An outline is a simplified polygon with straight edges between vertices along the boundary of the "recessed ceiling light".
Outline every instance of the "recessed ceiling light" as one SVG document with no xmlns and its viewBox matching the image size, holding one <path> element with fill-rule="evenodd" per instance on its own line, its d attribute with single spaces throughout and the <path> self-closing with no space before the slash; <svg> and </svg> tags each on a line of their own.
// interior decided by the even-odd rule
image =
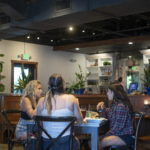
<svg viewBox="0 0 150 150">
<path fill-rule="evenodd" d="M 132 45 L 134 43 L 130 41 L 130 42 L 127 43 L 130 45 Z"/>
<path fill-rule="evenodd" d="M 74 29 L 73 25 L 72 27 L 71 25 L 69 28 L 69 31 L 73 31 Z"/>
<path fill-rule="evenodd" d="M 27 39 L 30 39 L 30 35 L 29 36 L 28 34 Z"/>
<path fill-rule="evenodd" d="M 85 33 L 85 30 L 82 30 L 83 33 Z"/>
<path fill-rule="evenodd" d="M 95 35 L 95 32 L 91 33 L 94 35 Z"/>
<path fill-rule="evenodd" d="M 52 42 L 53 42 L 53 40 L 49 40 Z"/>
<path fill-rule="evenodd" d="M 37 40 L 41 39 L 39 38 L 41 37 L 37 37 Z"/>
<path fill-rule="evenodd" d="M 79 51 L 81 49 L 79 48 L 75 48 L 76 51 Z"/>
</svg>

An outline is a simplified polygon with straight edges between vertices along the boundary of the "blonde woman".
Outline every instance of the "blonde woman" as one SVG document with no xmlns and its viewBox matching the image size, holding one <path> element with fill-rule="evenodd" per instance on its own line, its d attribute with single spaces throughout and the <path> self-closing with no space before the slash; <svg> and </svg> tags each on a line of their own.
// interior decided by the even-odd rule
<svg viewBox="0 0 150 150">
<path fill-rule="evenodd" d="M 79 106 L 79 103 L 77 98 L 70 94 L 65 94 L 64 87 L 64 81 L 60 74 L 53 74 L 49 79 L 49 81 L 48 86 L 49 84 L 49 89 L 46 95 L 46 97 L 40 99 L 40 100 L 37 107 L 38 115 L 49 116 L 74 116 L 77 118 L 77 122 L 80 123 L 81 123 L 83 119 L 82 116 Z M 53 137 L 51 138 L 56 138 L 61 131 L 66 127 L 66 123 L 60 122 L 44 122 L 43 125 L 44 129 Z M 58 144 L 55 144 L 52 148 L 52 150 L 61 150 L 61 148 L 67 150 L 68 150 L 69 146 L 69 144 L 67 144 L 68 139 L 69 141 L 69 136 L 70 132 L 68 129 L 60 140 L 59 139 Z M 43 133 L 42 132 L 43 142 L 43 150 L 46 150 L 50 142 L 47 136 Z M 74 147 L 78 148 L 76 139 L 75 141 L 76 145 Z"/>
<path fill-rule="evenodd" d="M 37 104 L 40 97 L 41 99 L 42 93 L 42 87 L 40 81 L 36 80 L 33 80 L 29 82 L 26 86 L 23 92 L 23 94 L 21 98 L 20 106 L 21 112 L 21 117 L 17 125 L 16 130 L 16 138 L 19 139 L 23 140 L 27 138 L 27 125 L 30 120 L 32 120 L 32 117 L 37 114 Z"/>
</svg>

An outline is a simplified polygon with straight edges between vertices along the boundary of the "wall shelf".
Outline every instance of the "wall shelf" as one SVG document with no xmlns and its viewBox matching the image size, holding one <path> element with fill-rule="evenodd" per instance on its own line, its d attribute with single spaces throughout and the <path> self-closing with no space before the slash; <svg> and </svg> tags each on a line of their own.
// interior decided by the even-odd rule
<svg viewBox="0 0 150 150">
<path fill-rule="evenodd" d="M 89 93 L 89 89 L 90 87 L 90 92 L 91 94 L 93 89 L 94 92 L 93 93 L 95 93 L 95 88 L 97 88 L 97 92 L 99 93 L 102 92 L 101 87 L 103 90 L 104 91 L 107 87 L 109 83 L 112 79 L 113 71 L 113 55 L 111 54 L 99 54 L 95 55 L 88 55 L 86 58 L 86 63 L 87 73 L 91 73 L 89 77 L 87 79 L 87 88 Z"/>
</svg>

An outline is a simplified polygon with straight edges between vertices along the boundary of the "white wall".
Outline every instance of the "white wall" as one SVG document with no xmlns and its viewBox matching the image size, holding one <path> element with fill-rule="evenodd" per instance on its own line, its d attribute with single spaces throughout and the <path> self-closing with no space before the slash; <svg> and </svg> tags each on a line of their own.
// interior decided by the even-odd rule
<svg viewBox="0 0 150 150">
<path fill-rule="evenodd" d="M 0 42 L 0 53 L 2 53 L 6 55 L 2 58 L 0 58 L 4 63 L 3 72 L 2 74 L 6 76 L 6 79 L 2 80 L 4 84 L 6 89 L 5 92 L 10 92 L 11 90 L 11 60 L 19 60 L 21 59 L 16 56 L 24 53 L 24 51 L 31 56 L 33 58 L 29 61 L 38 62 L 38 78 L 42 83 L 44 91 L 48 90 L 47 89 L 47 84 L 49 76 L 54 73 L 60 73 L 64 78 L 66 82 L 71 82 L 76 79 L 74 73 L 79 70 L 78 69 L 78 64 L 80 64 L 84 72 L 85 72 L 85 55 L 76 53 L 57 51 L 57 52 L 52 50 L 52 47 L 48 46 L 33 44 L 25 43 L 25 49 L 24 47 L 24 43 L 22 42 L 9 41 L 7 40 L 3 40 L 1 41 Z M 71 59 L 76 60 L 75 62 L 70 61 Z"/>
</svg>

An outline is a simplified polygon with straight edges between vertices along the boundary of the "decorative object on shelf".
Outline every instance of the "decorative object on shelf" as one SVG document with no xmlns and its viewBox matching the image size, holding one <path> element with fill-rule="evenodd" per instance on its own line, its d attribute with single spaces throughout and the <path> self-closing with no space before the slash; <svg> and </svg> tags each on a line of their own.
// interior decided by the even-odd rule
<svg viewBox="0 0 150 150">
<path fill-rule="evenodd" d="M 98 59 L 95 59 L 94 64 L 89 65 L 92 67 L 93 66 L 98 66 Z"/>
<path fill-rule="evenodd" d="M 4 92 L 5 88 L 4 84 L 1 83 L 1 80 L 5 78 L 5 76 L 1 74 L 3 70 L 3 63 L 5 62 L 1 61 L 0 62 L 0 92 Z M 4 54 L 0 54 L 0 57 L 4 57 Z"/>
<path fill-rule="evenodd" d="M 86 78 L 91 74 L 89 73 L 85 75 L 87 76 L 84 76 L 82 69 L 80 65 L 78 65 L 79 69 L 79 72 L 75 72 L 76 78 L 76 82 L 71 85 L 69 89 L 68 87 L 67 93 L 72 93 L 74 90 L 74 94 L 84 94 L 85 86 Z"/>
<path fill-rule="evenodd" d="M 25 74 L 24 69 L 24 65 L 22 65 L 21 70 L 21 77 L 19 76 L 18 82 L 15 86 L 14 84 L 14 89 L 16 90 L 17 94 L 18 92 L 21 93 L 23 92 L 23 90 L 31 79 L 32 75 L 30 71 L 28 75 Z"/>
<path fill-rule="evenodd" d="M 145 79 L 143 80 L 144 82 L 145 88 L 146 86 L 147 94 L 150 95 L 150 59 L 149 61 L 149 66 L 148 64 L 147 68 L 144 69 Z"/>
<path fill-rule="evenodd" d="M 104 66 L 111 65 L 111 63 L 107 61 L 104 61 L 103 64 Z"/>
</svg>

